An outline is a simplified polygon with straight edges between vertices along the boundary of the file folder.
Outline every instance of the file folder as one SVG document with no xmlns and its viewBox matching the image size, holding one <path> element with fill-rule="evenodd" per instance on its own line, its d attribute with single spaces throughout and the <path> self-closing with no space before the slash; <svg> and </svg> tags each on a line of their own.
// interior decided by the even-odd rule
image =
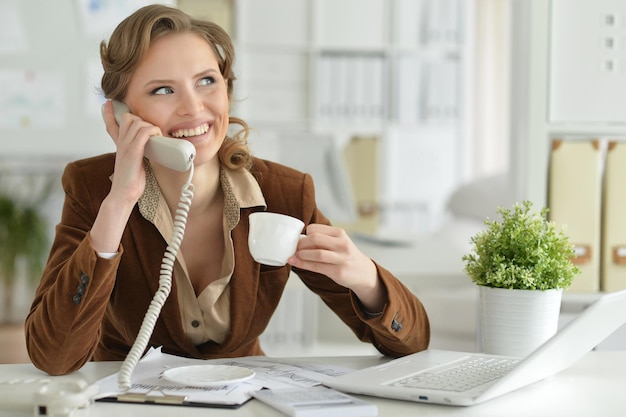
<svg viewBox="0 0 626 417">
<path fill-rule="evenodd" d="M 603 213 L 603 232 L 602 243 L 603 247 L 602 262 L 601 290 L 611 292 L 626 289 L 626 143 L 610 142 L 608 146 L 606 161 Z"/>
<path fill-rule="evenodd" d="M 379 192 L 378 187 L 379 170 L 378 163 L 379 158 L 378 145 L 379 139 L 375 136 L 354 136 L 345 146 L 343 154 L 352 186 L 358 215 L 352 223 L 340 225 L 351 232 L 375 233 L 380 223 L 380 215 L 378 197 Z"/>
<path fill-rule="evenodd" d="M 549 218 L 559 226 L 566 226 L 566 232 L 575 248 L 576 257 L 571 260 L 579 267 L 581 274 L 575 277 L 572 285 L 568 290 L 574 292 L 596 292 L 600 290 L 600 270 L 602 187 L 603 154 L 599 140 L 571 140 L 553 139 L 550 157 L 548 195 Z"/>
</svg>

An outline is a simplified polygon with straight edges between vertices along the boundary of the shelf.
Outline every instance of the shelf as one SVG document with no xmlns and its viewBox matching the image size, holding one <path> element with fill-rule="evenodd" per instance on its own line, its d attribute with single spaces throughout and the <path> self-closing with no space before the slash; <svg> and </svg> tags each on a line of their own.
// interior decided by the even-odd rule
<svg viewBox="0 0 626 417">
<path fill-rule="evenodd" d="M 614 123 L 551 123 L 545 127 L 548 135 L 555 137 L 555 136 L 590 137 L 598 137 L 596 138 L 615 136 L 615 139 L 626 139 L 626 123 L 622 124 Z"/>
<path fill-rule="evenodd" d="M 464 39 L 474 1 L 453 0 L 238 0 L 236 18 L 238 57 L 235 113 L 268 135 L 304 128 L 317 132 L 330 133 L 342 138 L 363 135 L 378 137 L 383 147 L 375 161 L 383 186 L 372 184 L 379 196 L 393 203 L 406 198 L 409 189 L 410 207 L 429 203 L 428 214 L 443 207 L 447 194 L 460 180 L 460 156 L 469 142 L 465 137 L 472 132 L 463 128 L 464 118 L 469 115 L 466 108 L 472 101 L 465 98 L 471 88 L 463 82 L 468 71 L 467 48 Z M 439 192 L 431 192 L 437 183 L 429 171 L 423 181 L 415 182 L 425 171 L 419 167 L 432 166 L 433 146 L 444 153 L 436 157 L 446 172 Z M 412 134 L 403 136 L 405 143 L 391 153 L 387 148 L 388 143 L 397 143 L 397 132 L 413 130 Z M 384 219 L 394 218 L 393 208 Z"/>
</svg>

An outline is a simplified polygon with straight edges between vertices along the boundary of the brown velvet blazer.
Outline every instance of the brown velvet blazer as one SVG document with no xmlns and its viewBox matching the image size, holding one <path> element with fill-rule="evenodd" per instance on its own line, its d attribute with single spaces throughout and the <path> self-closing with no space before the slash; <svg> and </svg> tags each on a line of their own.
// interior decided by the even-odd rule
<svg viewBox="0 0 626 417">
<path fill-rule="evenodd" d="M 98 257 L 91 247 L 89 233 L 101 203 L 110 190 L 110 177 L 114 168 L 114 153 L 69 163 L 63 175 L 62 182 L 66 195 L 61 220 L 57 227 L 49 258 L 25 323 L 27 350 L 34 365 L 52 375 L 69 373 L 77 370 L 90 360 L 123 360 L 134 342 L 147 308 L 158 287 L 159 268 L 167 244 L 155 226 L 141 215 L 137 205 L 132 213 L 123 236 L 119 255 L 109 260 Z M 258 264 L 251 257 L 247 244 L 249 214 L 263 207 L 241 209 L 239 223 L 232 232 L 235 255 L 235 267 L 230 283 L 231 329 L 223 343 L 209 342 L 195 347 L 183 331 L 175 283 L 157 321 L 149 346 L 163 346 L 163 352 L 198 358 L 234 357 L 263 354 L 258 338 L 264 330 L 276 308 L 288 278 L 291 266 L 271 267 Z M 422 304 L 406 287 L 387 270 L 377 265 L 378 273 L 388 292 L 388 302 L 381 317 L 369 317 L 360 309 L 358 300 L 350 291 L 322 275 L 293 268 L 300 279 L 332 309 L 362 341 L 371 342 L 381 353 L 397 357 L 425 349 L 429 342 L 429 322 Z M 305 224 L 329 222 L 316 208 L 312 178 L 308 175 L 272 162 L 255 159 L 251 171 L 261 187 L 269 211 L 287 214 L 303 220 Z"/>
</svg>

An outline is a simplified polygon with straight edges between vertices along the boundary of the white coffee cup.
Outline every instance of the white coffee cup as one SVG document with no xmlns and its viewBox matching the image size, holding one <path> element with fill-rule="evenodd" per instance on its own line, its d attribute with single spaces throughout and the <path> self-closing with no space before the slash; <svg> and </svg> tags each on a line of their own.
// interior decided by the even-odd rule
<svg viewBox="0 0 626 417">
<path fill-rule="evenodd" d="M 255 260 L 262 264 L 273 266 L 282 266 L 286 264 L 288 259 L 295 253 L 300 236 L 304 226 L 303 222 L 296 218 L 282 214 L 267 212 L 254 212 L 249 217 L 249 221 L 250 227 L 248 241 L 250 252 Z"/>
</svg>

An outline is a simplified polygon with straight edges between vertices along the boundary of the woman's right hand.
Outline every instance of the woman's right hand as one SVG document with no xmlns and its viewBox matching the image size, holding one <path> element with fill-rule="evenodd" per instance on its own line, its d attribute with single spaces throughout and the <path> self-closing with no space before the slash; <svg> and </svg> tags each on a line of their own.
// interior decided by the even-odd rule
<svg viewBox="0 0 626 417">
<path fill-rule="evenodd" d="M 116 156 L 111 188 L 108 195 L 103 201 L 95 221 L 90 232 L 92 248 L 99 253 L 114 253 L 118 251 L 122 235 L 133 208 L 141 196 L 145 188 L 146 178 L 143 162 L 144 148 L 151 135 L 161 135 L 160 129 L 136 116 L 129 113 L 122 114 L 119 127 L 115 119 L 112 103 L 108 100 L 102 108 L 103 116 L 107 131 L 115 143 L 116 147 Z"/>
<path fill-rule="evenodd" d="M 103 107 L 103 116 L 107 131 L 115 143 L 116 147 L 116 158 L 111 190 L 109 196 L 120 203 L 134 205 L 142 194 L 145 187 L 145 173 L 143 165 L 143 158 L 145 146 L 150 136 L 162 134 L 159 128 L 130 113 L 124 113 L 121 117 L 119 126 L 115 119 L 112 103 L 108 100 Z"/>
</svg>

